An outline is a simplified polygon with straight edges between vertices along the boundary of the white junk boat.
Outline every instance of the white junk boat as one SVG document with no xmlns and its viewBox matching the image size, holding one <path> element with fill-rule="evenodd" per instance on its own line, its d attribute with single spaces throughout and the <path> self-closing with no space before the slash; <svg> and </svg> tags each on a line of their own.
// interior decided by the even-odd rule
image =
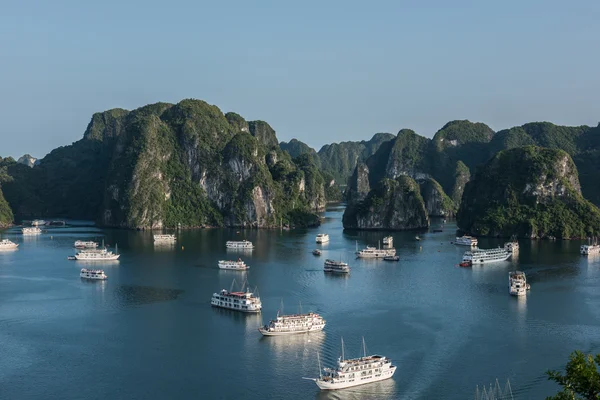
<svg viewBox="0 0 600 400">
<path fill-rule="evenodd" d="M 476 248 L 465 252 L 463 256 L 462 262 L 473 264 L 484 264 L 504 261 L 508 259 L 511 255 L 508 251 L 502 248 L 490 249 L 480 249 Z"/>
<path fill-rule="evenodd" d="M 37 227 L 26 227 L 22 228 L 22 234 L 25 235 L 38 235 L 42 233 L 41 229 Z"/>
<path fill-rule="evenodd" d="M 260 297 L 254 295 L 248 288 L 246 292 L 241 291 L 237 292 L 228 291 L 223 289 L 218 293 L 213 293 L 211 301 L 211 306 L 229 309 L 242 312 L 251 313 L 257 313 L 261 311 L 262 305 Z"/>
<path fill-rule="evenodd" d="M 117 252 L 117 248 L 115 245 L 115 253 L 106 249 L 107 248 L 99 249 L 84 249 L 79 252 L 74 256 L 76 260 L 95 261 L 107 261 L 118 260 L 120 256 Z"/>
<path fill-rule="evenodd" d="M 600 253 L 600 245 L 582 245 L 580 248 L 580 253 L 583 255 L 589 255 L 596 254 Z"/>
<path fill-rule="evenodd" d="M 78 249 L 94 249 L 98 247 L 98 243 L 93 241 L 84 241 L 78 240 L 74 242 L 74 247 Z"/>
<path fill-rule="evenodd" d="M 31 224 L 33 226 L 41 226 L 46 225 L 46 221 L 42 220 L 33 220 Z"/>
<path fill-rule="evenodd" d="M 391 236 L 386 236 L 388 237 L 384 237 L 382 241 L 384 249 L 385 248 L 392 248 L 393 246 L 393 237 Z"/>
<path fill-rule="evenodd" d="M 509 274 L 509 294 L 516 296 L 522 296 L 526 294 L 526 290 L 530 289 L 530 285 L 527 284 L 526 279 L 525 273 L 521 271 L 510 271 Z"/>
<path fill-rule="evenodd" d="M 328 234 L 320 233 L 316 236 L 316 243 L 325 243 L 329 242 L 330 239 Z"/>
<path fill-rule="evenodd" d="M 348 273 L 350 272 L 350 268 L 347 263 L 341 261 L 337 261 L 329 259 L 327 259 L 324 263 L 324 272 L 339 273 Z"/>
<path fill-rule="evenodd" d="M 82 279 L 97 280 L 105 280 L 107 279 L 107 275 L 105 275 L 104 271 L 99 269 L 97 270 L 82 268 L 80 272 L 80 276 Z"/>
<path fill-rule="evenodd" d="M 458 245 L 462 245 L 469 246 L 473 247 L 478 245 L 478 240 L 471 236 L 467 236 L 465 235 L 461 237 L 456 237 L 454 244 Z"/>
<path fill-rule="evenodd" d="M 240 258 L 239 257 L 237 261 L 227 260 L 222 260 L 218 261 L 218 265 L 220 269 L 229 270 L 245 270 L 249 269 L 249 266 L 245 264 L 245 262 Z"/>
<path fill-rule="evenodd" d="M 342 356 L 338 359 L 336 368 L 321 368 L 319 359 L 319 378 L 306 378 L 314 381 L 321 390 L 333 390 L 346 388 L 375 382 L 391 378 L 394 374 L 397 367 L 392 364 L 392 360 L 384 356 L 378 355 L 366 356 L 366 347 L 363 340 L 363 357 L 352 359 L 344 359 L 343 340 L 342 338 Z"/>
<path fill-rule="evenodd" d="M 384 258 L 390 256 L 395 256 L 396 252 L 395 248 L 377 248 L 368 246 L 364 249 L 359 251 L 357 249 L 356 254 L 358 258 Z"/>
<path fill-rule="evenodd" d="M 326 323 L 325 319 L 318 314 L 314 313 L 287 315 L 279 315 L 279 311 L 276 318 L 276 319 L 270 321 L 268 325 L 264 325 L 258 329 L 261 334 L 265 336 L 277 336 L 313 332 L 322 331 Z"/>
<path fill-rule="evenodd" d="M 254 247 L 251 241 L 243 240 L 241 241 L 227 241 L 226 244 L 226 248 L 231 249 L 253 249 Z"/>
<path fill-rule="evenodd" d="M 0 250 L 4 250 L 15 249 L 19 246 L 15 243 L 8 239 L 2 239 L 0 242 Z"/>
<path fill-rule="evenodd" d="M 175 242 L 176 240 L 176 238 L 174 234 L 156 234 L 154 235 L 153 236 L 154 242 Z"/>
</svg>

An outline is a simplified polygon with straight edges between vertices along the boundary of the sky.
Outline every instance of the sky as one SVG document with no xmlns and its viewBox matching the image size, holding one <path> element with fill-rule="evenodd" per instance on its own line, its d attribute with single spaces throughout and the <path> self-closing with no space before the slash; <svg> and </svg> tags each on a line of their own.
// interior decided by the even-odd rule
<svg viewBox="0 0 600 400">
<path fill-rule="evenodd" d="M 600 1 L 592 0 L 427 1 L 220 1 L 60 1 L 1 0 L 0 19 L 0 155 L 17 157 L 27 152 L 40 158 L 56 147 L 80 140 L 93 113 L 117 107 L 132 109 L 159 101 L 175 103 L 185 98 L 197 98 L 218 106 L 223 112 L 234 111 L 249 120 L 264 119 L 276 130 L 279 140 L 299 139 L 318 149 L 325 143 L 367 139 L 377 132 L 395 132 L 408 127 L 429 138 L 448 121 L 462 118 L 484 123 L 498 130 L 537 120 L 567 125 L 597 125 L 600 120 Z"/>
</svg>

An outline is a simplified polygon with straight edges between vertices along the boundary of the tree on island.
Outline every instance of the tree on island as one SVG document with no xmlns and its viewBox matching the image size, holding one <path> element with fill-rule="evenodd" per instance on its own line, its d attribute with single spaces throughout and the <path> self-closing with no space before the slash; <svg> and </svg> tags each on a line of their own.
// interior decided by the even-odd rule
<svg viewBox="0 0 600 400">
<path fill-rule="evenodd" d="M 597 367 L 600 366 L 600 354 L 594 355 L 586 355 L 579 351 L 571 353 L 569 361 L 566 366 L 564 375 L 558 371 L 547 371 L 548 378 L 558 383 L 563 389 L 554 396 L 548 397 L 545 400 L 595 400 L 600 399 L 600 374 Z"/>
</svg>

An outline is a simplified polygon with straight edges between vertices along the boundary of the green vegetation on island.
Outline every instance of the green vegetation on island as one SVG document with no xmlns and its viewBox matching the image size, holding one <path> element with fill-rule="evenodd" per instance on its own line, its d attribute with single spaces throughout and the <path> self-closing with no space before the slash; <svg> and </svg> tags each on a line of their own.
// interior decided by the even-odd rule
<svg viewBox="0 0 600 400">
<path fill-rule="evenodd" d="M 600 373 L 598 369 L 600 366 L 600 354 L 592 355 L 586 355 L 579 351 L 574 351 L 570 356 L 566 365 L 564 374 L 559 371 L 547 371 L 548 379 L 557 383 L 562 388 L 557 394 L 546 398 L 546 400 L 595 400 L 600 399 Z"/>
<path fill-rule="evenodd" d="M 598 235 L 600 227 L 600 210 L 581 195 L 576 166 L 565 151 L 529 146 L 499 152 L 495 157 L 478 170 L 473 180 L 466 185 L 457 218 L 458 228 L 475 235 L 508 237 L 514 235 L 531 238 L 540 238 L 551 236 L 562 238 L 582 238 Z"/>
</svg>

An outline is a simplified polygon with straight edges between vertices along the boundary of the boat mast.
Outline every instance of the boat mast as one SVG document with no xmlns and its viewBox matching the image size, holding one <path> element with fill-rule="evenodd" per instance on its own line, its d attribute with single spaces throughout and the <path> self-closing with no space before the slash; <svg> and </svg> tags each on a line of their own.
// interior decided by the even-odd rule
<svg viewBox="0 0 600 400">
<path fill-rule="evenodd" d="M 300 300 L 299 302 L 299 314 L 303 314 L 302 311 L 302 305 Z"/>
<path fill-rule="evenodd" d="M 318 365 L 319 369 L 319 379 L 323 378 L 322 377 L 322 372 L 320 360 L 319 352 L 317 352 Z"/>
<path fill-rule="evenodd" d="M 344 345 L 343 336 L 341 339 L 342 356 L 342 362 L 345 358 L 344 357 Z"/>
<path fill-rule="evenodd" d="M 364 356 L 366 359 L 366 346 L 364 338 L 364 336 L 362 337 L 363 351 Z"/>
<path fill-rule="evenodd" d="M 235 279 L 233 279 L 230 289 L 229 293 L 230 291 L 230 294 L 233 290 L 234 285 L 235 283 Z"/>
</svg>

